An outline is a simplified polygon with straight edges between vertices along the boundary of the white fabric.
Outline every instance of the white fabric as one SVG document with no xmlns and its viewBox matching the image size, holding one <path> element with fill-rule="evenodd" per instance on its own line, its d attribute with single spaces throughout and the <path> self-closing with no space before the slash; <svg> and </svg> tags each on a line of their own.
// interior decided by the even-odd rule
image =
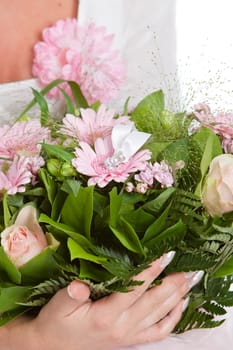
<svg viewBox="0 0 233 350">
<path fill-rule="evenodd" d="M 233 55 L 232 23 L 233 1 L 229 0 L 100 0 L 81 0 L 81 6 L 79 12 L 79 22 L 84 22 L 94 20 L 97 24 L 106 26 L 109 32 L 115 33 L 115 46 L 120 49 L 123 58 L 127 65 L 127 85 L 122 90 L 115 106 L 121 107 L 128 96 L 132 96 L 132 106 L 148 92 L 162 88 L 166 93 L 168 106 L 178 109 L 185 106 L 192 107 L 194 102 L 209 101 L 213 108 L 233 109 L 232 89 L 233 73 L 232 59 Z"/>
<path fill-rule="evenodd" d="M 121 91 L 118 99 L 111 104 L 121 110 L 127 97 L 132 96 L 131 103 L 132 107 L 146 94 L 156 89 L 162 88 L 166 93 L 168 106 L 179 110 L 184 105 L 190 107 L 196 102 L 208 101 L 213 108 L 233 109 L 233 99 L 231 95 L 233 76 L 233 41 L 231 33 L 233 5 L 233 0 L 80 0 L 79 19 L 81 23 L 92 20 L 99 25 L 105 25 L 109 32 L 115 33 L 115 43 L 127 65 L 127 84 Z M 232 347 L 233 339 L 233 309 L 228 312 L 228 320 L 219 328 L 208 330 L 195 330 L 178 336 L 172 335 L 164 341 L 145 345 L 135 346 L 129 349 L 138 350 L 225 350 Z M 13 120 L 21 112 L 23 108 L 32 98 L 30 87 L 36 87 L 36 80 L 0 85 L 0 117 L 1 123 L 7 120 Z"/>
<path fill-rule="evenodd" d="M 40 90 L 41 88 L 35 79 L 31 79 L 23 81 L 15 82 L 4 84 L 0 84 L 0 125 L 9 122 L 13 122 L 22 112 L 27 105 L 33 98 L 32 89 Z M 63 103 L 58 101 L 48 100 L 49 109 L 56 117 L 60 117 L 61 113 L 64 109 Z M 27 113 L 30 117 L 34 118 L 38 117 L 39 111 L 39 106 L 35 106 Z"/>
</svg>

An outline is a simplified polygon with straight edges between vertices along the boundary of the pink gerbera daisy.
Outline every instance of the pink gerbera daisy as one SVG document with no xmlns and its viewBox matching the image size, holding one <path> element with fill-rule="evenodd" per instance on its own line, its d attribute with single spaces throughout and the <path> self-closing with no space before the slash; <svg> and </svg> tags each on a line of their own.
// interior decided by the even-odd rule
<svg viewBox="0 0 233 350">
<path fill-rule="evenodd" d="M 32 120 L 30 121 L 25 121 L 17 122 L 8 128 L 4 126 L 0 128 L 1 143 L 0 144 L 0 158 L 10 158 L 12 159 L 16 156 L 35 156 L 39 155 L 41 147 L 40 147 L 39 143 L 45 141 L 50 141 L 50 132 L 48 128 L 41 127 L 39 120 Z"/>
<path fill-rule="evenodd" d="M 4 190 L 6 190 L 9 195 L 13 195 L 19 192 L 24 192 L 25 190 L 25 185 L 31 182 L 32 176 L 31 172 L 28 169 L 28 159 L 24 157 L 15 157 L 11 163 L 7 165 L 7 164 L 4 165 L 8 168 L 7 169 L 6 171 L 1 170 L 0 173 L 0 193 Z"/>
<path fill-rule="evenodd" d="M 109 167 L 106 161 L 114 155 L 114 150 L 112 145 L 111 136 L 108 136 L 103 139 L 101 138 L 96 139 L 94 146 L 94 150 L 85 142 L 80 142 L 80 148 L 75 148 L 75 154 L 76 158 L 72 162 L 73 165 L 79 173 L 89 176 L 88 185 L 96 185 L 96 184 L 100 187 L 104 187 L 112 181 L 119 182 L 125 182 L 131 173 L 133 173 L 139 170 L 143 170 L 146 166 L 147 160 L 150 159 L 151 154 L 148 150 L 140 151 L 136 153 L 132 156 L 126 161 L 122 162 L 114 167 Z"/>
<path fill-rule="evenodd" d="M 80 110 L 81 114 L 81 118 L 70 114 L 67 114 L 63 121 L 64 127 L 60 129 L 62 133 L 71 137 L 79 141 L 83 141 L 91 145 L 93 145 L 95 141 L 98 137 L 105 137 L 111 134 L 112 130 L 114 126 L 120 123 L 125 124 L 131 123 L 128 117 L 122 116 L 118 118 L 114 118 L 115 114 L 114 110 L 105 108 L 106 106 L 102 104 L 99 108 L 97 112 L 89 108 Z"/>
<path fill-rule="evenodd" d="M 76 19 L 57 20 L 54 26 L 44 29 L 42 36 L 43 40 L 35 45 L 34 51 L 35 53 L 33 65 L 33 74 L 37 77 L 43 86 L 58 78 L 66 80 L 71 80 L 78 83 L 89 104 L 100 101 L 105 103 L 117 96 L 117 93 L 125 78 L 125 71 L 123 63 L 119 58 L 118 52 L 112 49 L 113 40 L 114 36 L 106 34 L 106 29 L 103 27 L 99 27 L 92 23 L 83 26 L 78 24 Z M 55 87 L 49 94 L 54 97 L 60 96 L 60 91 Z M 70 94 L 69 87 L 65 84 L 63 88 Z"/>
</svg>

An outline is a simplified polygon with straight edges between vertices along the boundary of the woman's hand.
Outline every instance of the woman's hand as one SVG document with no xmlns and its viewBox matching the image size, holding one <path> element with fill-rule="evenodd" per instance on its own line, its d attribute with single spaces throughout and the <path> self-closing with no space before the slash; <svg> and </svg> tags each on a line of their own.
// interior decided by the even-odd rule
<svg viewBox="0 0 233 350">
<path fill-rule="evenodd" d="M 158 276 L 171 260 L 174 254 L 171 252 L 152 263 L 150 267 L 138 275 L 135 279 L 145 281 L 142 285 L 134 287 L 133 291 L 126 293 L 116 293 L 94 302 L 89 299 L 90 291 L 86 285 L 74 280 L 66 289 L 60 290 L 42 310 L 35 319 L 27 323 L 28 330 L 25 335 L 26 339 L 22 342 L 24 349 L 65 350 L 110 350 L 118 347 L 161 340 L 171 332 L 181 318 L 182 312 L 187 303 L 184 297 L 191 287 L 199 281 L 203 274 L 202 272 L 192 273 L 175 273 L 165 278 L 160 285 L 147 289 L 152 281 Z M 9 349 L 16 349 L 12 345 Z M 28 348 L 26 342 L 31 345 Z"/>
</svg>

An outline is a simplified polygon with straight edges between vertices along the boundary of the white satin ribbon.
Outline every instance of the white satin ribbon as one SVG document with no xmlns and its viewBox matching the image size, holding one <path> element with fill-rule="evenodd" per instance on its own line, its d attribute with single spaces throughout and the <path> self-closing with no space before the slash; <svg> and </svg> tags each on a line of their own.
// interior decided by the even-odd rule
<svg viewBox="0 0 233 350">
<path fill-rule="evenodd" d="M 106 159 L 105 164 L 107 168 L 113 168 L 117 166 L 122 163 L 127 162 L 129 158 L 135 154 L 143 145 L 149 138 L 151 134 L 143 132 L 139 132 L 135 127 L 133 122 L 129 124 L 119 124 L 113 127 L 111 138 L 112 138 L 112 143 L 114 150 L 113 156 Z"/>
</svg>

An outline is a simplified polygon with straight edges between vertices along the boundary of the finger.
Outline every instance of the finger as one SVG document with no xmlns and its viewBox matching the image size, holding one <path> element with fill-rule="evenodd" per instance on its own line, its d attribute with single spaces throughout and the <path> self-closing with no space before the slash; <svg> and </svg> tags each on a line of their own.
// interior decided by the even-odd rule
<svg viewBox="0 0 233 350">
<path fill-rule="evenodd" d="M 48 308 L 50 309 L 49 311 L 54 314 L 65 317 L 70 315 L 78 309 L 81 306 L 89 300 L 90 291 L 87 285 L 79 281 L 74 280 L 69 284 L 67 288 L 62 289 L 55 294 L 55 295 L 49 302 L 46 306 L 46 312 L 48 312 Z"/>
<path fill-rule="evenodd" d="M 161 285 L 152 288 L 145 292 L 143 296 L 133 305 L 128 309 L 128 317 L 134 321 L 135 327 L 139 330 L 146 328 L 157 322 L 166 316 L 181 300 L 185 296 L 189 290 L 189 285 L 188 281 L 185 277 L 184 273 L 175 273 L 177 274 L 170 275 L 164 279 Z"/>
<path fill-rule="evenodd" d="M 111 305 L 112 313 L 113 316 L 121 314 L 137 301 L 143 294 L 148 288 L 155 278 L 159 276 L 163 269 L 170 263 L 176 253 L 172 251 L 163 255 L 163 256 L 152 263 L 150 267 L 146 269 L 135 277 L 132 279 L 139 281 L 145 281 L 139 286 L 135 286 L 132 290 L 127 293 L 114 293 L 108 297 L 103 299 L 101 302 L 108 306 Z"/>
<path fill-rule="evenodd" d="M 167 337 L 174 329 L 180 320 L 183 312 L 185 308 L 187 305 L 187 300 L 182 300 L 164 319 L 148 328 L 142 331 L 133 337 L 134 339 L 134 344 L 137 344 L 153 342 L 161 340 Z M 131 343 L 133 339 L 130 339 L 130 343 Z"/>
<path fill-rule="evenodd" d="M 168 276 L 164 278 L 161 284 L 150 289 L 138 300 L 136 304 L 131 306 L 132 307 L 128 310 L 129 316 L 135 323 L 135 327 L 142 327 L 143 323 L 148 327 L 166 316 L 180 301 L 194 285 L 198 283 L 201 279 L 203 275 L 203 271 L 196 271 L 198 272 L 184 273 L 175 273 Z"/>
</svg>

